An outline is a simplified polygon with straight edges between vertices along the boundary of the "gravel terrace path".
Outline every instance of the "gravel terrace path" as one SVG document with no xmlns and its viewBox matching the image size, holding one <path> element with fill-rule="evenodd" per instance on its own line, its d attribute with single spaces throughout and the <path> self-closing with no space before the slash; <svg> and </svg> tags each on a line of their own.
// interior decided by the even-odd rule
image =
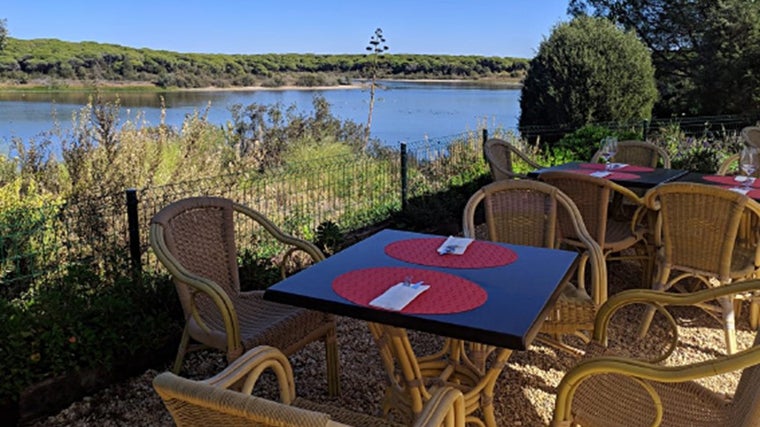
<svg viewBox="0 0 760 427">
<path fill-rule="evenodd" d="M 336 404 L 369 413 L 377 413 L 384 386 L 384 372 L 370 334 L 363 322 L 347 318 L 340 318 L 338 324 L 341 365 L 342 396 L 329 399 L 326 390 L 324 351 L 321 343 L 315 343 L 292 357 L 297 394 L 312 400 Z M 494 403 L 497 418 L 502 426 L 541 426 L 550 422 L 554 404 L 556 386 L 566 371 L 579 361 L 579 357 L 562 352 L 541 343 L 536 343 L 527 351 L 514 352 L 497 383 Z M 73 404 L 58 414 L 30 424 L 34 427 L 49 426 L 173 426 L 172 419 L 153 390 L 151 381 L 159 372 L 149 369 L 142 375 L 112 386 Z M 667 363 L 674 365 L 704 360 L 724 353 L 723 332 L 718 322 L 701 310 L 693 308 L 680 308 L 672 311 L 679 324 L 682 345 Z M 667 332 L 656 326 L 663 325 L 662 318 L 656 319 L 650 335 L 642 342 L 630 339 L 630 325 L 637 325 L 641 307 L 632 307 L 618 314 L 611 324 L 611 347 L 650 352 Z M 226 365 L 222 352 L 203 351 L 188 355 L 182 376 L 198 379 L 209 377 L 223 369 Z M 626 288 L 638 286 L 639 268 L 633 264 L 617 263 L 610 266 L 610 294 Z M 738 381 L 738 373 L 711 378 L 703 383 L 717 392 L 732 394 Z M 749 347 L 755 337 L 748 324 L 746 306 L 737 326 L 737 335 L 740 349 Z M 440 338 L 426 334 L 409 332 L 416 350 L 426 352 L 440 344 Z M 275 391 L 274 381 L 263 381 L 254 394 L 272 397 Z"/>
</svg>

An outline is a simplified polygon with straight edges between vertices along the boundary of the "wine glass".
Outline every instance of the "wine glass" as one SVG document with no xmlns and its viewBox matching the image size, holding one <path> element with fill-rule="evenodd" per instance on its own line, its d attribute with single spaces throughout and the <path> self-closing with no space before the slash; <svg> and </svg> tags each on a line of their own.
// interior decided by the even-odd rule
<svg viewBox="0 0 760 427">
<path fill-rule="evenodd" d="M 610 170 L 610 160 L 614 157 L 617 152 L 617 138 L 609 136 L 602 139 L 602 144 L 601 148 L 600 155 L 604 161 L 606 170 Z"/>
<path fill-rule="evenodd" d="M 757 169 L 758 161 L 758 150 L 755 146 L 743 146 L 740 157 L 740 168 L 745 176 L 742 187 L 748 190 L 754 180 L 752 176 Z"/>
</svg>

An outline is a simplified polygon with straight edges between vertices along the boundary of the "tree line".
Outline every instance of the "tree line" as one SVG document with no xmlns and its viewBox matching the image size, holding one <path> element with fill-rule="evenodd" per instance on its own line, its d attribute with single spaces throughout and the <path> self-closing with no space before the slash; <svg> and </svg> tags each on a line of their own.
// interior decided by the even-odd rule
<svg viewBox="0 0 760 427">
<path fill-rule="evenodd" d="M 290 84 L 309 86 L 348 84 L 350 79 L 368 77 L 371 68 L 377 66 L 377 77 L 394 78 L 506 79 L 518 81 L 525 75 L 528 61 L 521 58 L 443 55 L 399 54 L 385 55 L 374 65 L 370 56 L 359 54 L 218 54 L 182 53 L 91 42 L 74 43 L 53 39 L 24 40 L 7 37 L 4 48 L 0 51 L 0 81 L 23 83 L 41 79 L 53 79 L 83 81 L 143 82 L 162 87 L 194 88 L 212 86 L 222 87 L 237 86 L 279 86 Z"/>
</svg>

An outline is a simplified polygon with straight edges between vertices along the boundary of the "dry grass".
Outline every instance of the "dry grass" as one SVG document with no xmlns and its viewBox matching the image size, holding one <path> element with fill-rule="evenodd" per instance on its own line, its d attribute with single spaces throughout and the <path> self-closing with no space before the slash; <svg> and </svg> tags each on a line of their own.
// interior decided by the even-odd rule
<svg viewBox="0 0 760 427">
<path fill-rule="evenodd" d="M 337 398 L 328 398 L 326 388 L 324 352 L 321 344 L 313 344 L 291 358 L 295 373 L 297 394 L 312 400 L 334 404 L 374 414 L 378 409 L 385 381 L 378 354 L 368 330 L 363 322 L 342 317 L 338 322 L 340 344 L 342 395 Z M 501 426 L 531 426 L 548 424 L 552 414 L 556 387 L 566 371 L 580 359 L 541 344 L 535 344 L 530 350 L 513 353 L 496 386 L 495 411 Z M 172 426 L 171 418 L 152 389 L 151 381 L 158 372 L 151 370 L 127 382 L 118 384 L 74 404 L 55 416 L 36 422 L 32 426 Z M 724 353 L 723 333 L 719 324 L 699 309 L 686 308 L 672 311 L 679 324 L 682 343 L 668 363 L 683 364 L 711 358 Z M 656 327 L 644 343 L 629 339 L 630 325 L 637 321 L 641 307 L 634 307 L 616 316 L 611 327 L 611 341 L 614 345 L 646 351 L 653 349 L 666 332 Z M 183 375 L 193 378 L 205 378 L 218 372 L 226 366 L 221 352 L 206 351 L 189 355 Z M 638 285 L 638 268 L 627 264 L 613 264 L 610 269 L 610 290 L 616 292 L 627 287 Z M 703 383 L 717 392 L 731 394 L 738 381 L 738 373 L 713 378 Z M 755 337 L 747 325 L 746 310 L 738 323 L 738 339 L 740 348 L 747 348 Z M 438 344 L 440 338 L 420 333 L 410 333 L 417 350 L 424 351 Z M 255 393 L 273 397 L 274 383 L 264 382 Z"/>
</svg>

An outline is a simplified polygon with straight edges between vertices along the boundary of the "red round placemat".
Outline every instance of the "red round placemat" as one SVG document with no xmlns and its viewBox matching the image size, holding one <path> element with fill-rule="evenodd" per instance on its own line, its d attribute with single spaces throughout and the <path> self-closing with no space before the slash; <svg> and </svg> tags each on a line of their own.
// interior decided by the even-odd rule
<svg viewBox="0 0 760 427">
<path fill-rule="evenodd" d="M 450 274 L 437 271 L 403 267 L 377 267 L 352 271 L 338 276 L 332 283 L 332 289 L 340 296 L 356 304 L 369 307 L 369 302 L 383 293 L 389 288 L 409 277 L 414 283 L 422 281 L 431 287 L 423 292 L 399 312 L 410 314 L 447 314 L 463 312 L 479 307 L 487 301 L 487 292 L 475 283 L 463 278 Z"/>
<path fill-rule="evenodd" d="M 650 172 L 654 171 L 654 168 L 642 166 L 634 165 L 628 165 L 623 167 L 615 169 L 615 171 L 626 172 L 632 173 L 633 172 Z M 605 165 L 597 163 L 584 163 L 579 166 L 584 169 L 591 169 L 596 171 L 605 170 Z"/>
<path fill-rule="evenodd" d="M 706 175 L 702 178 L 707 181 L 720 184 L 725 186 L 734 187 L 739 187 L 743 185 L 742 183 L 735 180 L 733 176 Z M 751 185 L 751 188 L 760 188 L 760 179 L 756 179 Z"/>
<path fill-rule="evenodd" d="M 462 255 L 449 254 L 439 255 L 437 250 L 447 238 L 440 238 L 424 238 L 400 240 L 387 245 L 384 250 L 387 255 L 396 259 L 410 263 L 431 266 L 451 268 L 489 268 L 507 265 L 517 260 L 517 254 L 512 250 L 492 243 L 476 240 L 471 243 Z"/>
</svg>

